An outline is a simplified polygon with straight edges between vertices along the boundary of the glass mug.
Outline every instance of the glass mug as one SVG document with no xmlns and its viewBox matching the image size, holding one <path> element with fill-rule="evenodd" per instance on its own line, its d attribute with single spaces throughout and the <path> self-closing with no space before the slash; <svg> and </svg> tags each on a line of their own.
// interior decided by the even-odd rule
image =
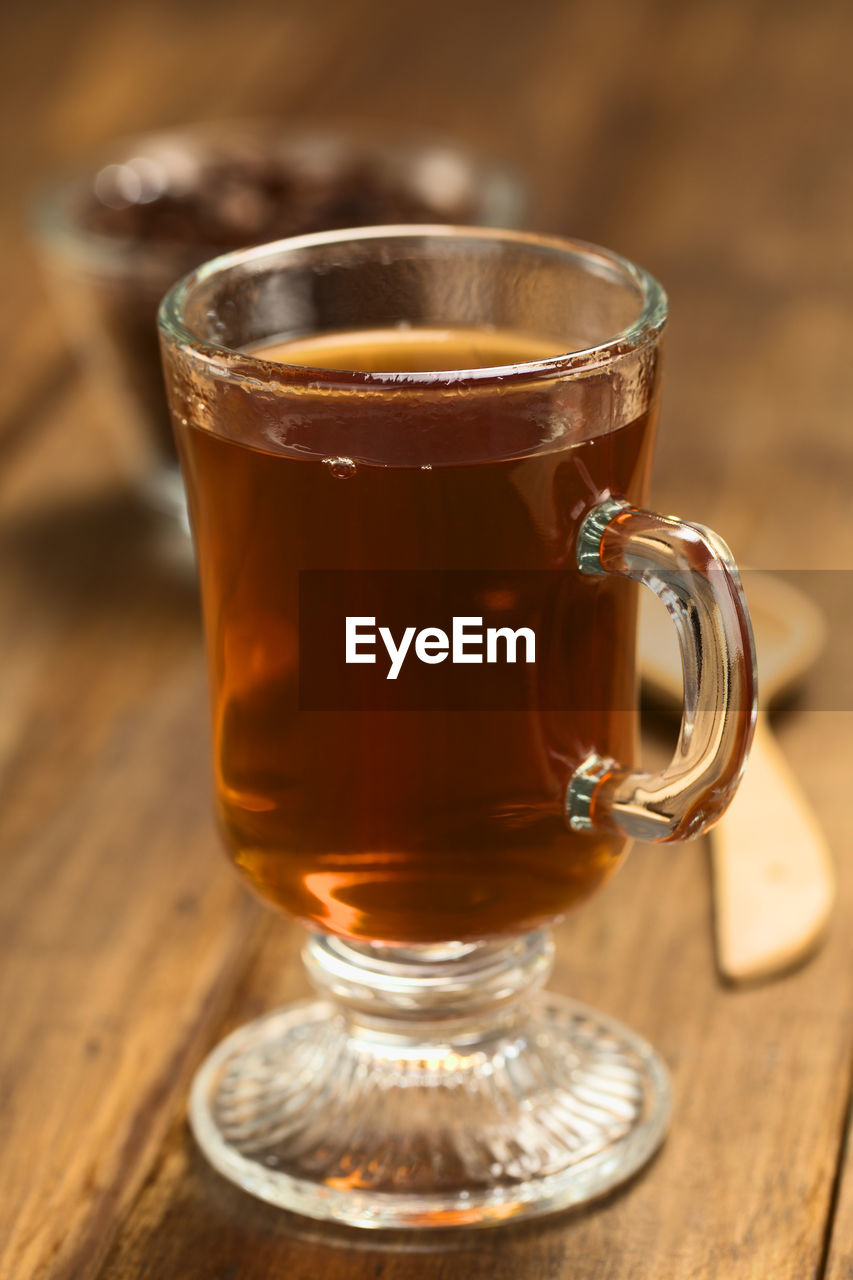
<svg viewBox="0 0 853 1280">
<path fill-rule="evenodd" d="M 603 1014 L 541 991 L 551 967 L 550 923 L 605 882 L 634 840 L 681 840 L 704 831 L 728 806 L 745 763 L 755 717 L 756 679 L 751 629 L 736 568 L 724 543 L 708 530 L 644 510 L 657 408 L 665 295 L 651 276 L 615 255 L 582 243 L 483 229 L 398 226 L 312 235 L 227 255 L 201 268 L 169 292 L 159 314 L 167 384 L 196 546 L 212 693 L 215 780 L 220 825 L 231 856 L 260 894 L 310 927 L 304 959 L 320 997 L 263 1017 L 228 1037 L 197 1073 L 190 1117 L 198 1141 L 216 1169 L 261 1198 L 311 1216 L 371 1227 L 483 1224 L 578 1204 L 622 1182 L 648 1159 L 666 1132 L 670 1096 L 664 1064 L 640 1037 Z M 658 774 L 637 767 L 636 581 L 661 597 L 679 633 L 685 684 L 683 724 L 672 762 Z"/>
</svg>

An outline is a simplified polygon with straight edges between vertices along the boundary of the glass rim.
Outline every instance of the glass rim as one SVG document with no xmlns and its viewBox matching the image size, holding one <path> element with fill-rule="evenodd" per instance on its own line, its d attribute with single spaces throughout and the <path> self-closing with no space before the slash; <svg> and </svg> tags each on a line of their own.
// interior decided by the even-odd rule
<svg viewBox="0 0 853 1280">
<path fill-rule="evenodd" d="M 311 233 L 233 251 L 206 262 L 179 280 L 165 295 L 158 311 L 158 325 L 163 339 L 230 380 L 262 385 L 268 390 L 277 383 L 285 389 L 296 384 L 313 386 L 319 389 L 387 391 L 398 393 L 430 387 L 515 383 L 578 376 L 603 367 L 656 343 L 667 321 L 667 295 L 655 277 L 614 251 L 583 240 L 516 230 L 436 224 L 393 224 Z M 293 364 L 263 359 L 244 350 L 218 344 L 193 332 L 184 320 L 185 308 L 194 290 L 214 277 L 267 258 L 326 245 L 384 240 L 474 240 L 517 244 L 538 252 L 578 261 L 591 274 L 633 285 L 639 292 L 639 315 L 627 326 L 599 344 L 540 359 L 499 366 L 412 372 L 372 372 Z"/>
</svg>

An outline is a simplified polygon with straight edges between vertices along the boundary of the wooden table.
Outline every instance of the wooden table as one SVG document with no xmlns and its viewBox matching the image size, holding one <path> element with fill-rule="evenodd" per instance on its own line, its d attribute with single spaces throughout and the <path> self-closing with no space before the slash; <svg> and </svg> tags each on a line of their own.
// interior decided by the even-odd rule
<svg viewBox="0 0 853 1280">
<path fill-rule="evenodd" d="M 5 130 L 0 476 L 2 877 L 0 1275 L 5 1280 L 308 1280 L 312 1278 L 643 1280 L 787 1280 L 853 1276 L 853 1167 L 847 1145 L 853 999 L 853 873 L 848 856 L 853 718 L 849 676 L 853 547 L 853 324 L 851 7 L 782 0 L 569 4 L 556 0 L 406 3 L 247 0 L 229 7 L 174 0 L 94 0 L 85 8 L 56 0 L 8 14 L 0 80 Z M 610 1011 L 645 1033 L 669 1060 L 677 1098 L 671 1135 L 659 1158 L 631 1187 L 591 1211 L 460 1238 L 457 1250 L 437 1253 L 421 1240 L 391 1249 L 274 1212 L 221 1181 L 196 1154 L 184 1123 L 187 1083 L 204 1052 L 232 1026 L 302 990 L 297 929 L 255 907 L 219 852 L 209 812 L 204 676 L 193 587 L 152 552 L 152 523 L 129 503 L 98 443 L 95 405 L 74 371 L 22 239 L 21 193 L 51 167 L 114 135 L 197 117 L 275 111 L 295 120 L 391 120 L 448 132 L 514 160 L 536 186 L 538 225 L 604 242 L 647 265 L 670 289 L 673 316 L 655 502 L 720 528 L 743 561 L 766 568 L 823 569 L 837 623 L 821 674 L 778 731 L 838 855 L 841 898 L 833 932 L 819 957 L 786 980 L 735 993 L 715 977 L 704 847 L 639 849 L 608 890 L 559 929 L 556 987 Z"/>
</svg>

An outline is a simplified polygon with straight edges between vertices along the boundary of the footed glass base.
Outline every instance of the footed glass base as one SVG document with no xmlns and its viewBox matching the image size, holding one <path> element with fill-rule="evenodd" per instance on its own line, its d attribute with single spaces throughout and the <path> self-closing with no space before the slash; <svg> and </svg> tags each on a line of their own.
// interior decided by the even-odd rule
<svg viewBox="0 0 853 1280">
<path fill-rule="evenodd" d="M 542 932 L 509 943 L 403 949 L 314 938 L 305 955 L 312 979 L 333 998 L 305 1001 L 261 1018 L 230 1035 L 208 1058 L 194 1079 L 190 1115 L 196 1138 L 209 1160 L 221 1173 L 261 1199 L 311 1217 L 374 1228 L 487 1225 L 585 1203 L 617 1186 L 644 1165 L 662 1141 L 670 1114 L 667 1070 L 645 1041 L 617 1022 L 566 998 L 531 991 L 546 978 L 551 958 L 549 935 Z"/>
</svg>

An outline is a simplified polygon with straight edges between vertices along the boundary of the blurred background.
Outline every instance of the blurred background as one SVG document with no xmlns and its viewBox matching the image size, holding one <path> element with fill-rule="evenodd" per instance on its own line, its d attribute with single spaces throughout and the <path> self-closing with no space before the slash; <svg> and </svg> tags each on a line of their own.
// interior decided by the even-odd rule
<svg viewBox="0 0 853 1280">
<path fill-rule="evenodd" d="M 204 120 L 274 115 L 289 127 L 400 131 L 450 140 L 515 172 L 528 189 L 527 226 L 602 243 L 641 264 L 663 282 L 672 303 L 653 505 L 719 529 L 742 564 L 799 574 L 831 621 L 829 646 L 782 730 L 785 750 L 838 857 L 847 845 L 853 699 L 848 651 L 853 635 L 853 359 L 853 8 L 843 0 L 430 0 L 247 0 L 230 5 L 190 0 L 39 0 L 6 8 L 0 52 L 2 310 L 0 324 L 0 758 L 3 946 L 12 960 L 5 1007 L 19 1029 L 10 1072 L 18 1090 L 10 1147 L 27 1165 L 5 1201 L 20 1223 L 9 1239 L 10 1275 L 88 1276 L 106 1253 L 114 1215 L 131 1204 L 180 1105 L 189 1071 L 224 1027 L 289 994 L 296 933 L 261 918 L 218 853 L 209 815 L 204 680 L 193 584 L 162 541 L 163 523 L 132 496 L 127 461 L 106 446 L 105 411 L 67 341 L 89 318 L 55 308 L 31 235 L 33 202 L 59 171 L 80 169 L 127 135 Z M 739 1271 L 731 1257 L 720 1275 L 816 1275 L 847 1099 L 853 943 L 838 929 L 814 966 L 763 995 L 728 1001 L 716 987 L 710 948 L 708 880 L 700 862 L 655 849 L 635 856 L 609 893 L 577 915 L 560 944 L 576 992 L 640 1027 L 675 1065 L 685 1145 L 677 1134 L 641 1189 L 606 1215 L 611 1249 L 644 1233 L 679 1246 L 686 1276 L 708 1237 L 740 1241 L 748 1268 L 755 1216 L 772 1188 L 780 1265 Z M 847 1178 L 835 1206 L 849 1229 L 833 1277 L 853 1265 L 853 1207 Z M 788 1138 L 785 1172 L 773 1144 L 799 1107 L 809 1124 Z M 720 1136 L 750 1113 L 750 1155 Z M 726 1181 L 728 1201 L 717 1204 L 697 1168 Z M 840 857 L 840 917 L 853 903 L 853 887 Z M 704 1208 L 697 1218 L 676 1207 L 690 1186 Z M 211 1201 L 199 1196 L 239 1236 L 229 1203 Z M 61 1186 L 51 1219 L 44 1220 L 44 1188 Z M 785 1036 L 798 1017 L 816 1034 Z M 144 1274 L 116 1260 L 109 1276 Z M 644 912 L 658 945 L 646 952 Z M 22 1065 L 37 1055 L 41 1076 Z"/>
</svg>

